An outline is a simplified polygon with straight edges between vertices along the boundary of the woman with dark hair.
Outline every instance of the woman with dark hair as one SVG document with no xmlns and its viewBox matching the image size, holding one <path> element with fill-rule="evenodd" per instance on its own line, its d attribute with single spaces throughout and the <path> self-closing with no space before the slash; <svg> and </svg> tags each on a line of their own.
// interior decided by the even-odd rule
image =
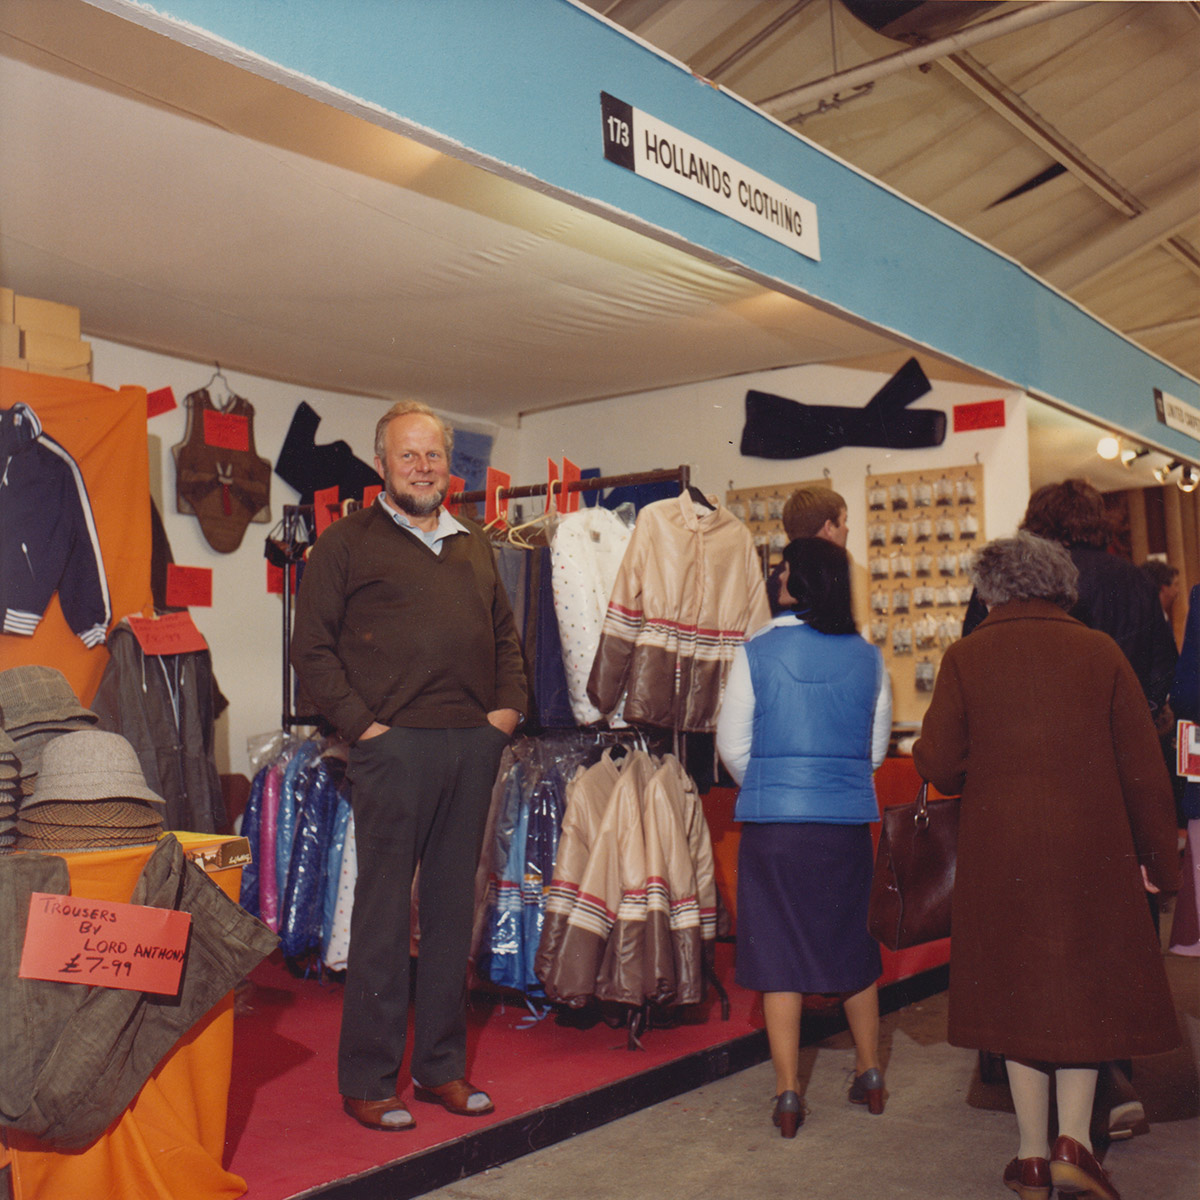
<svg viewBox="0 0 1200 1200">
<path fill-rule="evenodd" d="M 974 633 L 946 651 L 913 758 L 920 774 L 943 793 L 962 795 L 953 906 L 948 1039 L 951 1044 L 1004 1055 L 1018 1125 L 1019 1151 L 1003 1172 L 1003 1183 L 1024 1200 L 1048 1200 L 1050 1193 L 1119 1200 L 1117 1191 L 1093 1153 L 1090 1123 L 1099 1065 L 1110 1060 L 1163 1052 L 1179 1044 L 1179 1030 L 1144 890 L 1174 891 L 1179 884 L 1173 794 L 1148 708 L 1134 671 L 1112 640 L 1067 615 L 1076 598 L 1078 572 L 1066 550 L 1054 542 L 1023 532 L 983 547 L 970 574 L 989 614 Z M 1051 1078 L 1057 1102 L 1058 1136 L 1051 1150 L 1047 1137 Z"/>
<path fill-rule="evenodd" d="M 891 723 L 891 690 L 880 652 L 857 635 L 851 609 L 849 561 L 843 548 L 819 537 L 794 540 L 786 549 L 784 585 L 795 604 L 742 645 L 732 665 L 718 720 L 717 746 L 724 763 L 741 787 L 734 816 L 743 823 L 738 862 L 738 941 L 736 979 L 741 986 L 763 992 L 763 1008 L 777 1084 L 773 1120 L 784 1137 L 793 1137 L 805 1114 L 799 1087 L 799 1033 L 804 994 L 841 994 L 856 1048 L 856 1065 L 848 1099 L 881 1114 L 885 1101 L 878 1046 L 879 1020 L 876 982 L 881 970 L 879 947 L 866 928 L 873 859 L 869 824 L 879 818 L 871 774 L 886 755 Z"/>
</svg>

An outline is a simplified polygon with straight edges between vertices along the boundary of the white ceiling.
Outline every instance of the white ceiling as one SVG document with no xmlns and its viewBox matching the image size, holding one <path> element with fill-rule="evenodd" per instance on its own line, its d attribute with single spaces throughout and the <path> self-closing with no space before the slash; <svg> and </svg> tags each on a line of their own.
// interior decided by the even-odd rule
<svg viewBox="0 0 1200 1200">
<path fill-rule="evenodd" d="M 316 101 L 75 0 L 0 0 L 0 282 L 24 293 L 78 304 L 87 334 L 325 389 L 390 398 L 414 394 L 449 412 L 508 423 L 527 410 L 806 362 L 898 363 L 908 350 L 872 331 Z M 1035 269 L 1187 372 L 1200 374 L 1200 314 L 1197 83 L 1200 78 L 1200 24 L 1193 4 L 1098 4 L 971 50 L 989 70 L 1063 132 L 1057 141 L 1005 121 L 942 68 L 907 70 L 881 80 L 861 99 L 802 121 L 803 133 Z M 903 49 L 826 0 L 596 0 L 590 6 L 748 98 L 761 99 L 831 71 L 830 20 L 836 26 L 839 66 Z M 1123 215 L 1081 179 L 1081 165 L 1001 206 L 992 202 L 1052 163 L 1069 137 L 1080 156 L 1102 165 L 1137 216 Z M 963 369 L 922 352 L 927 373 L 961 378 Z"/>
</svg>

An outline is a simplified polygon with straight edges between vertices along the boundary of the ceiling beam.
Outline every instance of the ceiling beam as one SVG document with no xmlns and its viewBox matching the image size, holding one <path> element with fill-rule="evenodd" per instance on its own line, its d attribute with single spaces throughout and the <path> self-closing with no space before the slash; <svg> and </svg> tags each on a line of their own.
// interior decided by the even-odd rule
<svg viewBox="0 0 1200 1200">
<path fill-rule="evenodd" d="M 1193 178 L 1189 177 L 1162 194 L 1152 205 L 1112 230 L 1073 248 L 1066 254 L 1051 259 L 1034 267 L 1046 280 L 1061 290 L 1070 292 L 1102 274 L 1123 264 L 1149 248 L 1167 243 L 1179 246 L 1183 255 L 1181 260 L 1194 270 L 1198 267 L 1194 250 L 1181 240 L 1172 241 L 1180 231 L 1200 218 L 1200 194 Z"/>
<path fill-rule="evenodd" d="M 771 37 L 785 24 L 811 4 L 814 0 L 799 0 L 795 4 L 746 41 L 733 50 L 707 73 L 705 77 L 715 82 L 745 56 Z"/>
<path fill-rule="evenodd" d="M 1196 315 L 1159 322 L 1144 326 L 1124 330 L 1127 336 L 1134 337 L 1139 337 L 1149 334 L 1167 334 L 1186 331 L 1200 326 L 1200 314 Z"/>
<path fill-rule="evenodd" d="M 1145 207 L 1138 200 L 1007 86 L 968 53 L 955 53 L 941 60 L 939 66 L 1012 125 L 1025 137 L 1036 144 L 1083 183 L 1124 215 L 1133 217 L 1142 212 Z"/>
<path fill-rule="evenodd" d="M 964 29 L 936 41 L 893 54 L 813 81 L 757 101 L 756 106 L 781 121 L 793 119 L 808 103 L 832 97 L 841 90 L 864 86 L 896 73 L 946 56 L 982 42 L 1055 18 L 1087 5 L 1087 0 L 1045 0 Z"/>
</svg>

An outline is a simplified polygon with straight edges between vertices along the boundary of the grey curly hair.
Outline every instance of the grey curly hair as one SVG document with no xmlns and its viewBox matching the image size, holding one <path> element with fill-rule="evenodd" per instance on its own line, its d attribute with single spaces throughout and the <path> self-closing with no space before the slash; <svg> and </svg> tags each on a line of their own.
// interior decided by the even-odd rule
<svg viewBox="0 0 1200 1200">
<path fill-rule="evenodd" d="M 1021 530 L 1014 537 L 994 540 L 981 549 L 968 574 L 976 589 L 979 599 L 990 608 L 1013 601 L 1035 599 L 1047 600 L 1069 611 L 1078 598 L 1078 571 L 1065 549 L 1057 543 Z"/>
<path fill-rule="evenodd" d="M 416 413 L 431 417 L 440 426 L 447 455 L 451 453 L 453 446 L 453 427 L 423 402 L 409 400 L 395 402 L 377 422 L 374 446 L 375 456 L 383 460 L 385 456 L 387 430 L 392 421 L 400 417 Z"/>
</svg>

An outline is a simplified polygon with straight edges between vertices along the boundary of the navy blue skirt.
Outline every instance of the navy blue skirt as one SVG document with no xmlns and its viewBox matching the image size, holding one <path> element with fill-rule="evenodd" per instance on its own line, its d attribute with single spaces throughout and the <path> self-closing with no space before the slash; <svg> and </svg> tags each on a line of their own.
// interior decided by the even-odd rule
<svg viewBox="0 0 1200 1200">
<path fill-rule="evenodd" d="M 866 929 L 874 857 L 869 826 L 804 823 L 743 823 L 738 860 L 736 981 L 749 990 L 809 993 L 857 993 L 877 979 L 882 970 L 879 946 Z"/>
</svg>

